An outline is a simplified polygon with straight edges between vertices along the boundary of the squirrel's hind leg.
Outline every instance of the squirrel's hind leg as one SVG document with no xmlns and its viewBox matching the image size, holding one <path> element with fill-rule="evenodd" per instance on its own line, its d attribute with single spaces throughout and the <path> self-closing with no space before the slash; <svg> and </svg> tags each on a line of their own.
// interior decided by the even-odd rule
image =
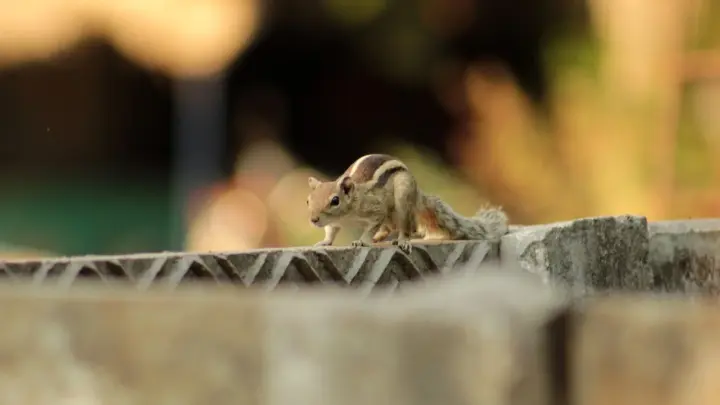
<svg viewBox="0 0 720 405">
<path fill-rule="evenodd" d="M 414 176 L 408 172 L 400 172 L 395 175 L 393 179 L 394 187 L 394 205 L 395 209 L 394 216 L 394 221 L 398 231 L 398 238 L 392 242 L 408 255 L 412 251 L 412 246 L 410 239 L 416 229 L 415 212 L 417 207 L 418 189 Z"/>
<path fill-rule="evenodd" d="M 380 229 L 384 224 L 383 222 L 377 222 L 379 223 L 374 223 L 370 225 L 365 229 L 363 233 L 359 239 L 352 242 L 351 244 L 353 247 L 370 246 L 373 242 L 373 237 Z"/>
<path fill-rule="evenodd" d="M 375 234 L 372 239 L 372 243 L 377 243 L 381 242 L 387 238 L 390 234 L 392 230 L 390 226 L 388 224 L 384 224 Z"/>
</svg>

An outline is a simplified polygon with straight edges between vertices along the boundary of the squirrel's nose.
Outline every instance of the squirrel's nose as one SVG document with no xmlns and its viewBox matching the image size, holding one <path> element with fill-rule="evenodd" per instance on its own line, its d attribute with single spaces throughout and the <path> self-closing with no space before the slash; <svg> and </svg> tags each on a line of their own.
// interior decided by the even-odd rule
<svg viewBox="0 0 720 405">
<path fill-rule="evenodd" d="M 312 223 L 317 223 L 320 219 L 320 218 L 316 216 L 317 217 L 312 217 L 311 220 Z"/>
</svg>

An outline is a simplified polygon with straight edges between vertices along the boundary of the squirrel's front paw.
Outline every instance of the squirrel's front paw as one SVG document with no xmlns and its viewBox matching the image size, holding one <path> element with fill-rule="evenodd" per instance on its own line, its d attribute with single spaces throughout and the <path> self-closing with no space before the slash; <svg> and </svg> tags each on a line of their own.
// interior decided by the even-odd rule
<svg viewBox="0 0 720 405">
<path fill-rule="evenodd" d="M 406 254 L 410 254 L 412 250 L 412 245 L 410 241 L 408 240 L 396 240 L 392 241 L 392 244 L 396 246 Z"/>
<path fill-rule="evenodd" d="M 332 243 L 332 242 L 324 240 L 321 241 L 316 243 L 313 245 L 316 247 L 330 246 Z"/>
<path fill-rule="evenodd" d="M 351 246 L 354 247 L 365 247 L 369 246 L 369 244 L 361 240 L 356 240 L 351 242 Z"/>
</svg>

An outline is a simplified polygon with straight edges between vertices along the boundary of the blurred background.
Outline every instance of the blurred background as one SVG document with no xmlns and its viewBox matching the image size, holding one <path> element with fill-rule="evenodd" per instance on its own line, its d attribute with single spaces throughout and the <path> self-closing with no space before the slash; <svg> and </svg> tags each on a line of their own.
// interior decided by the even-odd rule
<svg viewBox="0 0 720 405">
<path fill-rule="evenodd" d="M 243 0 L 1 0 L 0 5 L 0 244 L 2 257 L 127 253 L 168 250 L 217 251 L 313 244 L 322 238 L 322 231 L 309 225 L 306 212 L 307 177 L 335 178 L 360 155 L 376 152 L 395 154 L 409 163 L 424 190 L 439 195 L 468 216 L 486 201 L 506 207 L 513 224 L 534 224 L 594 215 L 641 214 L 651 220 L 720 216 L 720 0 Z M 347 243 L 354 235 L 345 232 L 337 243 Z"/>
</svg>

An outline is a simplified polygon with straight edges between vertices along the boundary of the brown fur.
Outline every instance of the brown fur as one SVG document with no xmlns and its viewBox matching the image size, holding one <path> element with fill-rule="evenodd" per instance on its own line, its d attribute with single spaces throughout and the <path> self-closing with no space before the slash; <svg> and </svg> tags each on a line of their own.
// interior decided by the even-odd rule
<svg viewBox="0 0 720 405">
<path fill-rule="evenodd" d="M 437 232 L 439 230 L 439 226 L 438 222 L 437 217 L 432 210 L 428 209 L 418 209 L 417 212 L 418 222 L 424 228 L 433 232 Z"/>
<path fill-rule="evenodd" d="M 372 154 L 361 157 L 357 160 L 344 172 L 342 177 L 349 177 L 356 183 L 364 183 L 372 180 L 378 168 L 388 161 L 397 160 L 390 155 L 378 154 Z"/>
<path fill-rule="evenodd" d="M 436 196 L 428 195 L 421 192 L 414 177 L 402 162 L 389 155 L 374 154 L 364 156 L 355 161 L 336 181 L 322 182 L 311 177 L 309 181 L 311 191 L 308 197 L 308 207 L 311 218 L 315 218 L 314 225 L 325 228 L 325 238 L 315 245 L 331 245 L 340 229 L 349 225 L 359 225 L 365 228 L 360 240 L 353 242 L 353 246 L 364 246 L 381 241 L 393 232 L 398 231 L 398 238 L 394 243 L 407 253 L 411 250 L 409 239 L 411 235 L 419 235 L 424 239 L 463 240 L 496 240 L 507 232 L 507 217 L 501 208 L 486 207 L 470 218 L 457 214 L 451 207 Z M 330 204 L 337 197 L 337 205 Z"/>
<path fill-rule="evenodd" d="M 321 182 L 314 178 L 308 178 L 311 191 L 307 201 L 311 219 L 315 226 L 324 227 L 326 236 L 318 245 L 331 245 L 340 228 L 347 226 L 358 225 L 363 227 L 365 231 L 359 240 L 352 243 L 356 246 L 364 246 L 380 240 L 389 234 L 388 230 L 398 230 L 398 240 L 393 242 L 406 252 L 410 250 L 409 238 L 415 226 L 414 214 L 411 209 L 416 203 L 417 191 L 414 179 L 402 162 L 388 155 L 367 155 L 358 159 L 337 180 L 330 182 Z M 338 205 L 331 204 L 333 198 L 337 198 Z"/>
<path fill-rule="evenodd" d="M 475 216 L 468 218 L 457 213 L 446 203 L 436 196 L 422 194 L 419 200 L 420 208 L 418 212 L 428 212 L 432 215 L 426 215 L 424 220 L 419 220 L 419 227 L 424 239 L 461 240 L 485 240 L 496 241 L 507 232 L 507 217 L 500 207 L 483 207 Z"/>
</svg>

